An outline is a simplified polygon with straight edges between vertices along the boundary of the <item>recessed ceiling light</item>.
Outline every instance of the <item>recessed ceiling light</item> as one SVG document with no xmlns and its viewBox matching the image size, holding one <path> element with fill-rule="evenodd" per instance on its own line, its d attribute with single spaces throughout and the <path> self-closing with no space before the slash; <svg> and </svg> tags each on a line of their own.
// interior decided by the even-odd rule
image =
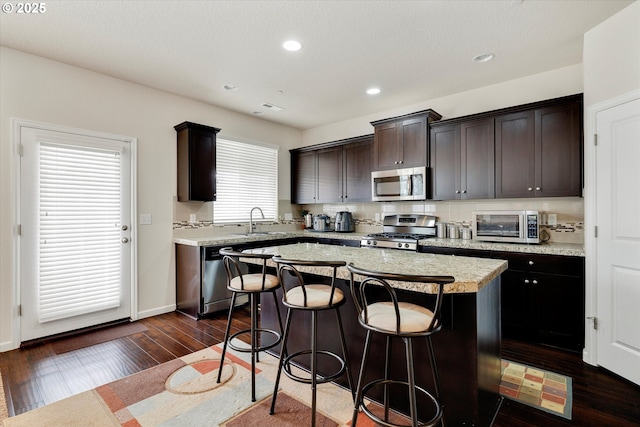
<svg viewBox="0 0 640 427">
<path fill-rule="evenodd" d="M 475 56 L 472 60 L 477 63 L 482 63 L 487 62 L 493 59 L 496 56 L 492 53 L 485 53 L 487 54 L 483 54 Z"/>
<path fill-rule="evenodd" d="M 371 89 L 367 89 L 366 93 L 370 95 L 375 95 L 380 93 L 380 89 L 378 88 L 369 88 Z"/>
<path fill-rule="evenodd" d="M 234 85 L 230 85 L 226 84 L 222 87 L 226 90 L 231 91 L 237 91 L 238 89 L 238 87 Z"/>
<path fill-rule="evenodd" d="M 297 41 L 293 40 L 290 40 L 283 43 L 283 48 L 289 51 L 297 51 L 301 49 L 301 43 Z"/>
</svg>

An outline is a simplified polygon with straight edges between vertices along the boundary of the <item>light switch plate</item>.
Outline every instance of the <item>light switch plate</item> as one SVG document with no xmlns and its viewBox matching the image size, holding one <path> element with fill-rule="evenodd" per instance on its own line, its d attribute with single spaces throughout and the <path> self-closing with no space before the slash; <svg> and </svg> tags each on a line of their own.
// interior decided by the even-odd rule
<svg viewBox="0 0 640 427">
<path fill-rule="evenodd" d="M 150 214 L 140 214 L 139 219 L 140 226 L 141 225 L 151 225 L 152 223 L 152 215 Z"/>
</svg>

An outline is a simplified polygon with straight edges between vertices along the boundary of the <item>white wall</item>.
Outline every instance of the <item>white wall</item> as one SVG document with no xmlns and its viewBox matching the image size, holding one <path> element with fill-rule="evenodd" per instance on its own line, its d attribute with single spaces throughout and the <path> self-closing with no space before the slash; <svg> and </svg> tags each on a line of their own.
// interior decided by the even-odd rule
<svg viewBox="0 0 640 427">
<path fill-rule="evenodd" d="M 584 104 L 586 109 L 591 106 L 640 88 L 640 2 L 635 2 L 623 10 L 587 32 L 584 37 L 583 59 L 584 73 Z"/>
<path fill-rule="evenodd" d="M 155 314 L 173 306 L 175 302 L 175 272 L 172 240 L 173 204 L 176 194 L 176 134 L 173 126 L 186 120 L 222 128 L 221 135 L 248 140 L 261 141 L 281 146 L 280 173 L 279 181 L 281 197 L 289 198 L 289 150 L 301 144 L 301 132 L 295 129 L 226 110 L 146 87 L 6 48 L 0 46 L 0 198 L 2 202 L 0 206 L 0 351 L 7 350 L 12 338 L 12 265 L 16 254 L 12 254 L 12 161 L 10 119 L 16 118 L 136 137 L 138 141 L 138 213 L 152 213 L 153 224 L 139 227 L 139 313 L 143 316 Z"/>
</svg>

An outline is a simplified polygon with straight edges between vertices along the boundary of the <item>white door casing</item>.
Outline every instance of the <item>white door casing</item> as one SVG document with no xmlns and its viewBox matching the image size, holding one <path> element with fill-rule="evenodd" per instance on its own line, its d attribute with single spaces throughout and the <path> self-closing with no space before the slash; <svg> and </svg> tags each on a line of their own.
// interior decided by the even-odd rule
<svg viewBox="0 0 640 427">
<path fill-rule="evenodd" d="M 12 120 L 18 156 L 18 166 L 16 172 L 18 213 L 17 218 L 21 233 L 18 237 L 17 266 L 18 274 L 15 280 L 14 292 L 21 309 L 15 311 L 19 318 L 12 319 L 19 324 L 19 328 L 14 328 L 14 340 L 24 341 L 125 318 L 136 319 L 137 294 L 136 273 L 137 232 L 134 221 L 135 216 L 135 162 L 136 140 L 132 138 L 89 131 L 31 122 Z M 118 268 L 120 272 L 120 303 L 116 307 L 49 321 L 40 321 L 38 316 L 39 292 L 38 259 L 39 253 L 39 184 L 38 180 L 39 162 L 39 149 L 41 142 L 50 142 L 120 151 L 120 223 L 116 225 L 120 231 L 117 240 L 126 239 L 126 243 L 119 244 L 120 252 Z"/>
<path fill-rule="evenodd" d="M 587 309 L 597 321 L 594 338 L 596 342 L 591 344 L 591 351 L 595 350 L 597 355 L 591 357 L 597 364 L 635 383 L 640 384 L 640 297 L 640 222 L 637 215 L 640 209 L 640 99 L 627 99 L 593 112 L 593 117 L 597 142 L 594 153 L 595 175 L 592 180 L 595 193 L 593 210 L 597 234 L 593 242 L 595 269 L 591 271 L 595 280 L 594 297 Z"/>
</svg>

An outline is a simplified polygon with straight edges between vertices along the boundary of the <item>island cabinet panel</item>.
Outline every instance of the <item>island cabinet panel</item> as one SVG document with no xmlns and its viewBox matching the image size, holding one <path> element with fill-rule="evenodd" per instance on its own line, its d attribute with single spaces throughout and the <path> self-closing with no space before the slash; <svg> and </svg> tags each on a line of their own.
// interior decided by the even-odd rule
<svg viewBox="0 0 640 427">
<path fill-rule="evenodd" d="M 177 133 L 177 191 L 178 201 L 216 201 L 216 135 L 221 129 L 189 122 L 184 122 L 174 127 Z"/>
<path fill-rule="evenodd" d="M 432 199 L 437 200 L 484 199 L 493 198 L 495 194 L 494 171 L 494 122 L 492 117 L 453 124 L 433 124 L 431 128 L 430 149 L 430 159 L 432 182 Z"/>
<path fill-rule="evenodd" d="M 519 197 L 554 197 L 581 196 L 582 180 L 582 101 L 574 98 L 573 102 L 563 102 L 553 105 L 497 116 L 495 120 L 496 176 L 496 197 L 502 198 Z"/>
<path fill-rule="evenodd" d="M 306 204 L 344 202 L 359 202 L 371 200 L 371 176 L 373 135 L 358 137 L 301 149 L 291 150 L 291 178 L 292 202 L 298 204 Z"/>
<path fill-rule="evenodd" d="M 407 115 L 371 122 L 374 127 L 373 170 L 385 170 L 427 166 L 427 153 L 429 133 L 428 128 L 430 123 L 438 120 L 442 117 L 433 110 L 425 110 Z"/>
</svg>

